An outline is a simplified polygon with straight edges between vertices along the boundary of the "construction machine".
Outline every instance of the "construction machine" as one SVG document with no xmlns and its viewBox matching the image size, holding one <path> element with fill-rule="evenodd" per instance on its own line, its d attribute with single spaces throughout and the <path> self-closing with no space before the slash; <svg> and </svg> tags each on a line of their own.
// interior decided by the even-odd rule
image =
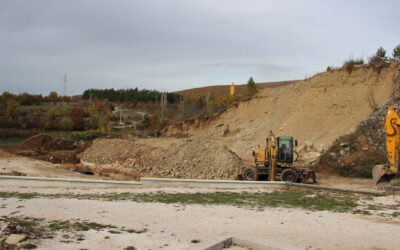
<svg viewBox="0 0 400 250">
<path fill-rule="evenodd" d="M 393 106 L 391 106 L 388 111 L 386 115 L 385 123 L 386 145 L 387 156 L 388 162 L 386 165 L 376 165 L 373 169 L 372 175 L 375 183 L 383 186 L 389 184 L 392 179 L 399 173 L 399 163 L 400 129 L 400 118 L 397 109 Z"/>
<path fill-rule="evenodd" d="M 253 151 L 253 155 L 255 162 L 255 166 L 248 167 L 243 171 L 243 180 L 254 181 L 260 179 L 263 177 L 267 177 L 269 181 L 274 181 L 278 179 L 283 181 L 308 183 L 309 182 L 316 183 L 316 176 L 315 172 L 307 168 L 297 167 L 293 166 L 296 153 L 294 149 L 297 145 L 297 140 L 289 136 L 282 136 L 276 137 L 270 130 L 270 134 L 266 139 L 266 145 L 264 149 L 260 149 Z"/>
</svg>

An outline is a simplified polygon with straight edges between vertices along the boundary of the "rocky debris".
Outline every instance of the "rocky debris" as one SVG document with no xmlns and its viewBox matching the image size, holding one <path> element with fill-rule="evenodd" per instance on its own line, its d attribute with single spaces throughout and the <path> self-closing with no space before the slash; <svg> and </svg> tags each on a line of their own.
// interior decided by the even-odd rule
<svg viewBox="0 0 400 250">
<path fill-rule="evenodd" d="M 26 239 L 26 235 L 22 234 L 12 234 L 8 236 L 4 243 L 8 246 L 11 246 L 16 245 L 20 242 Z"/>
<path fill-rule="evenodd" d="M 386 152 L 369 144 L 368 139 L 365 135 L 356 132 L 351 134 L 339 137 L 325 153 L 321 155 L 319 159 L 316 163 L 320 169 L 322 169 L 336 172 L 343 176 L 358 177 L 370 178 L 372 174 L 372 168 L 378 164 L 384 164 L 386 161 Z"/>
<path fill-rule="evenodd" d="M 132 167 L 138 167 L 144 164 L 147 159 L 152 155 L 151 153 L 154 148 L 150 146 L 144 144 L 136 143 L 133 141 L 122 139 L 97 139 L 93 141 L 92 146 L 88 147 L 84 152 L 79 155 L 79 158 L 84 161 L 102 165 L 105 164 L 119 165 L 123 164 L 127 160 L 132 160 Z"/>
<path fill-rule="evenodd" d="M 314 164 L 318 159 L 324 151 L 323 146 L 324 145 L 319 145 L 318 147 L 314 146 L 314 145 L 311 141 L 307 140 L 301 145 L 297 148 L 298 158 L 298 160 L 303 164 L 307 165 Z"/>
<path fill-rule="evenodd" d="M 356 132 L 363 134 L 371 145 L 379 149 L 384 150 L 386 145 L 385 138 L 385 132 L 384 128 L 385 118 L 388 110 L 390 106 L 394 106 L 400 109 L 400 98 L 396 98 L 392 100 L 376 109 L 370 116 L 369 118 L 361 122 L 357 127 Z"/>
<path fill-rule="evenodd" d="M 195 137 L 179 139 L 177 143 L 173 143 L 168 148 L 154 147 L 136 142 L 119 139 L 98 139 L 93 142 L 93 145 L 80 155 L 82 161 L 105 165 L 111 168 L 129 169 L 137 172 L 144 176 L 183 178 L 229 179 L 237 179 L 244 167 L 244 164 L 239 156 L 238 156 L 227 147 L 216 142 L 211 138 L 199 136 Z"/>
</svg>

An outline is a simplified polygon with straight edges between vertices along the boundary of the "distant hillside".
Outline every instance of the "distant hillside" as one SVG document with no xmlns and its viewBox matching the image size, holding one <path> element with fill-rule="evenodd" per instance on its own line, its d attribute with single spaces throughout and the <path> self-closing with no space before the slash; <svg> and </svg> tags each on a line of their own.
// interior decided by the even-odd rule
<svg viewBox="0 0 400 250">
<path fill-rule="evenodd" d="M 229 94 L 229 91 L 230 85 L 217 85 L 213 86 L 210 86 L 190 89 L 174 92 L 181 95 L 185 97 L 187 97 L 206 96 L 210 91 L 214 96 L 218 97 L 225 96 Z M 278 82 L 268 82 L 258 83 L 256 84 L 259 90 L 267 88 L 272 88 L 274 87 L 287 85 L 298 81 L 280 81 Z M 246 95 L 247 93 L 247 89 L 246 84 L 242 84 L 244 85 L 235 85 L 235 91 L 237 94 Z"/>
</svg>

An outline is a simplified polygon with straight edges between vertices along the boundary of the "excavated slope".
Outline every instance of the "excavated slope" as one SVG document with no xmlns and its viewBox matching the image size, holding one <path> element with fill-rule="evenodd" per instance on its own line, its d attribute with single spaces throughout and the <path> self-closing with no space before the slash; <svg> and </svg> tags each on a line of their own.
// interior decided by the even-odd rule
<svg viewBox="0 0 400 250">
<path fill-rule="evenodd" d="M 308 141 L 318 148 L 325 149 L 338 137 L 353 132 L 357 125 L 368 117 L 374 110 L 371 104 L 372 98 L 377 106 L 384 104 L 391 99 L 395 80 L 400 68 L 399 64 L 392 63 L 378 75 L 373 69 L 366 66 L 357 67 L 350 73 L 342 69 L 337 69 L 330 72 L 320 73 L 309 79 L 288 85 L 279 87 L 261 90 L 255 98 L 248 102 L 240 103 L 238 107 L 230 109 L 219 117 L 200 129 L 192 129 L 189 134 L 206 134 L 216 139 L 221 143 L 227 146 L 245 160 L 251 160 L 251 151 L 258 145 L 264 145 L 265 138 L 271 129 L 277 135 L 291 135 L 298 139 L 300 145 Z"/>
</svg>

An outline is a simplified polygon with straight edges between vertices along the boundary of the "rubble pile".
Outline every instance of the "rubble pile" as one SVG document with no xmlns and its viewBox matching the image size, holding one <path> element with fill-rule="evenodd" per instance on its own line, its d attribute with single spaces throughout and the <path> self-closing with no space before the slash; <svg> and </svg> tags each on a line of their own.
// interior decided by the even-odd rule
<svg viewBox="0 0 400 250">
<path fill-rule="evenodd" d="M 240 158 L 227 147 L 218 143 L 211 138 L 203 137 L 194 137 L 190 138 L 181 139 L 167 148 L 155 147 L 136 142 L 120 139 L 98 139 L 93 142 L 93 145 L 80 155 L 80 157 L 83 163 L 92 163 L 110 167 L 111 168 L 130 169 L 139 173 L 143 176 L 181 178 L 229 179 L 237 179 L 242 172 L 244 164 Z"/>
</svg>

